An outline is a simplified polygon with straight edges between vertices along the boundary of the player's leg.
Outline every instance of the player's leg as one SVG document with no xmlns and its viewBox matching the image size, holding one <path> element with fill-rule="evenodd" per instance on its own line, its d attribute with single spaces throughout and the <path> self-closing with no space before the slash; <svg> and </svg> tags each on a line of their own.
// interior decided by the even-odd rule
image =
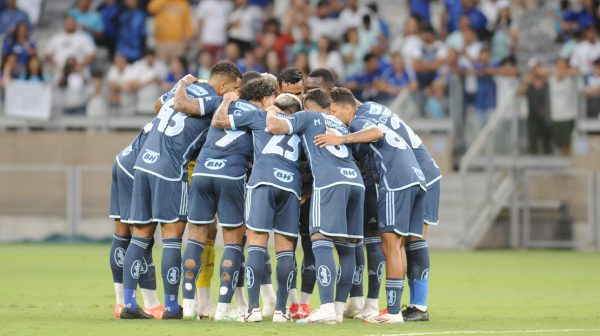
<svg viewBox="0 0 600 336">
<path fill-rule="evenodd" d="M 312 248 L 312 244 L 309 231 L 310 205 L 310 198 L 306 203 L 301 206 L 300 217 L 300 240 L 303 256 L 300 273 L 301 273 L 301 288 L 300 307 L 290 307 L 290 310 L 294 319 L 299 319 L 306 318 L 311 312 L 310 303 L 316 280 L 316 273 L 315 260 Z"/>
<path fill-rule="evenodd" d="M 124 307 L 121 312 L 121 319 L 148 319 L 153 317 L 143 311 L 138 305 L 136 299 L 136 289 L 140 279 L 144 262 L 144 258 L 151 243 L 153 235 L 156 229 L 156 224 L 152 222 L 152 207 L 150 181 L 148 175 L 136 170 L 131 201 L 131 210 L 128 222 L 134 224 L 129 226 L 132 236 L 131 241 L 127 249 L 123 263 L 123 279 Z"/>
<path fill-rule="evenodd" d="M 246 261 L 245 275 L 248 293 L 248 309 L 247 314 L 243 315 L 244 321 L 251 322 L 255 322 L 262 321 L 262 312 L 260 308 L 259 301 L 261 290 L 261 282 L 264 277 L 267 255 L 268 232 L 272 231 L 276 208 L 273 188 L 268 186 L 260 186 L 247 190 L 246 199 L 245 198 L 246 231 L 248 246 L 248 251 Z"/>
<path fill-rule="evenodd" d="M 213 219 L 213 220 L 208 226 L 208 236 L 204 250 L 201 256 L 201 261 L 202 267 L 196 283 L 196 310 L 198 318 L 209 318 L 213 313 L 213 306 L 210 293 L 215 264 L 215 244 L 216 236 L 218 232 L 217 228 L 218 216 Z"/>
<path fill-rule="evenodd" d="M 274 308 L 276 299 L 276 294 L 272 282 L 272 263 L 270 255 L 267 248 L 264 271 L 263 276 L 261 282 L 261 297 L 263 302 L 263 306 L 262 311 L 263 316 L 272 316 L 274 312 Z"/>
<path fill-rule="evenodd" d="M 128 225 L 123 223 L 118 219 L 114 220 L 115 229 L 113 234 L 113 238 L 109 255 L 109 262 L 112 274 L 116 298 L 116 303 L 114 312 L 114 316 L 119 319 L 121 311 L 123 307 L 123 267 L 126 251 L 129 245 L 131 238 L 131 234 Z"/>
<path fill-rule="evenodd" d="M 293 242 L 293 249 L 294 253 L 293 258 L 294 258 L 293 263 L 293 271 L 292 276 L 291 285 L 288 298 L 288 303 L 290 306 L 290 313 L 292 306 L 299 307 L 299 301 L 297 293 L 297 278 L 298 270 L 297 259 L 295 255 L 296 248 L 298 243 L 299 237 L 296 237 Z"/>
<path fill-rule="evenodd" d="M 294 278 L 294 270 L 295 266 L 294 249 L 295 241 L 298 236 L 298 224 L 300 208 L 299 200 L 293 193 L 281 190 L 278 190 L 277 205 L 277 214 L 274 221 L 273 231 L 275 232 L 274 237 L 277 264 L 276 268 L 277 286 L 277 295 L 273 317 L 273 322 L 291 322 L 290 314 L 286 310 L 286 305 Z"/>
<path fill-rule="evenodd" d="M 222 229 L 224 244 L 224 250 L 220 265 L 219 275 L 220 273 L 219 297 L 215 315 L 215 320 L 239 320 L 240 316 L 239 312 L 231 310 L 231 304 L 236 288 L 237 282 L 240 272 L 240 267 L 242 259 L 243 244 L 243 237 L 245 232 L 244 221 L 244 212 L 245 184 L 244 180 L 228 180 L 220 179 L 218 188 L 218 201 L 219 225 Z M 243 308 L 247 309 L 245 302 L 238 302 Z"/>
<path fill-rule="evenodd" d="M 405 321 L 429 321 L 429 314 L 427 308 L 427 297 L 429 284 L 430 260 L 428 245 L 425 239 L 427 225 L 420 225 L 417 223 L 437 223 L 437 217 L 432 217 L 433 212 L 429 212 L 429 217 L 422 220 L 424 213 L 428 213 L 426 210 L 428 206 L 428 192 L 422 196 L 418 196 L 415 202 L 411 216 L 411 234 L 405 247 L 407 260 L 407 273 L 408 283 L 410 287 L 410 305 L 403 313 Z M 433 189 L 432 195 L 436 193 Z M 422 232 L 422 237 L 418 234 Z"/>
<path fill-rule="evenodd" d="M 247 239 L 245 232 L 245 226 L 244 228 L 244 232 L 241 245 L 242 249 L 241 261 L 234 295 L 237 306 L 239 312 L 243 312 L 247 311 L 248 307 L 248 303 L 245 294 L 245 288 L 244 290 L 245 282 L 245 263 L 246 259 L 244 250 L 246 245 Z"/>
</svg>

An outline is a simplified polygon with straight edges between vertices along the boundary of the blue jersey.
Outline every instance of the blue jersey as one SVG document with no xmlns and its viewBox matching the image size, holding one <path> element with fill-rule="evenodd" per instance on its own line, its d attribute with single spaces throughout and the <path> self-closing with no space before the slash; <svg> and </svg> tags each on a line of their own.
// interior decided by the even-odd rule
<svg viewBox="0 0 600 336">
<path fill-rule="evenodd" d="M 420 186 L 426 191 L 425 178 L 422 172 L 413 152 L 405 140 L 394 131 L 381 123 L 376 125 L 366 118 L 358 117 L 353 119 L 350 125 L 350 132 L 357 132 L 372 127 L 377 127 L 383 131 L 384 137 L 378 141 L 368 144 L 357 144 L 358 157 L 368 157 L 369 150 L 373 152 L 379 176 L 380 187 L 384 187 L 390 191 L 399 191 L 414 186 Z"/>
<path fill-rule="evenodd" d="M 145 142 L 147 137 L 147 133 L 145 129 L 142 129 L 138 134 L 136 138 L 115 157 L 118 167 L 123 170 L 127 175 L 133 179 L 134 175 L 134 169 L 135 163 L 140 152 Z"/>
<path fill-rule="evenodd" d="M 206 81 L 198 81 L 188 85 L 186 88 L 187 93 L 190 98 L 198 98 L 210 96 L 217 96 L 217 95 L 213 88 L 206 83 Z M 163 94 L 160 98 L 161 103 L 165 103 L 168 99 L 173 98 L 178 87 L 180 83 L 176 83 L 170 90 Z"/>
<path fill-rule="evenodd" d="M 290 134 L 297 134 L 301 137 L 305 152 L 309 161 L 313 176 L 313 189 L 318 190 L 341 184 L 356 185 L 364 188 L 362 177 L 352 157 L 352 149 L 344 145 L 320 147 L 315 145 L 313 140 L 316 135 L 325 134 L 328 129 L 333 132 L 340 135 L 344 135 L 349 133 L 348 128 L 338 119 L 334 116 L 322 113 L 304 111 L 288 116 L 281 116 L 289 121 L 288 126 L 290 130 Z"/>
<path fill-rule="evenodd" d="M 175 111 L 173 107 L 175 97 L 170 97 L 164 103 L 158 115 L 143 128 L 149 134 L 137 158 L 134 168 L 148 173 L 169 181 L 180 181 L 187 177 L 187 165 L 193 156 L 193 153 L 197 152 L 201 144 L 201 138 L 210 125 L 212 115 L 205 115 L 201 117 L 191 117 L 184 113 Z M 190 99 L 198 98 L 196 87 L 201 86 L 211 97 L 216 95 L 214 89 L 205 83 L 201 83 L 188 86 L 187 94 Z"/>
<path fill-rule="evenodd" d="M 228 130 L 211 126 L 208 131 L 206 141 L 201 150 L 195 166 L 193 175 L 213 176 L 231 179 L 245 179 L 248 168 L 248 162 L 252 154 L 253 146 L 252 135 L 244 130 Z M 223 99 L 218 97 L 208 97 L 202 98 L 201 107 L 206 114 L 212 114 L 217 110 Z M 228 113 L 231 115 L 237 110 L 247 111 L 256 109 L 256 107 L 249 102 L 244 100 L 240 100 L 230 105 Z"/>
<path fill-rule="evenodd" d="M 433 158 L 427 150 L 419 136 L 399 117 L 385 106 L 374 102 L 366 102 L 359 106 L 355 116 L 366 118 L 377 124 L 383 124 L 388 128 L 393 130 L 404 139 L 413 151 L 419 165 L 425 177 L 427 187 L 442 178 L 441 171 Z"/>
<path fill-rule="evenodd" d="M 269 185 L 294 193 L 300 200 L 302 177 L 299 170 L 300 144 L 300 138 L 296 135 L 274 135 L 268 132 L 266 125 L 266 112 L 256 109 L 249 111 L 245 111 L 238 108 L 229 116 L 232 130 L 251 130 L 254 144 L 254 158 L 251 176 L 248 183 L 248 187 L 252 188 L 262 185 Z"/>
</svg>

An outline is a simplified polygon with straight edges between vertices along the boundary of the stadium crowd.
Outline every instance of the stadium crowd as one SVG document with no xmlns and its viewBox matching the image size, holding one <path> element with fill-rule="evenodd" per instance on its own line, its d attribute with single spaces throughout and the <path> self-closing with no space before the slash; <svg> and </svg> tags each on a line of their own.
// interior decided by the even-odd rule
<svg viewBox="0 0 600 336">
<path fill-rule="evenodd" d="M 153 98 L 172 86 L 188 72 L 205 79 L 210 68 L 217 60 L 225 59 L 234 62 L 242 72 L 252 70 L 277 74 L 288 66 L 295 66 L 305 75 L 314 68 L 323 67 L 331 69 L 341 84 L 351 89 L 359 99 L 413 107 L 418 116 L 426 118 L 454 118 L 460 142 L 469 143 L 487 121 L 490 115 L 514 87 L 523 84 L 519 92 L 527 97 L 529 109 L 526 119 L 529 138 L 529 151 L 533 153 L 551 153 L 556 146 L 564 155 L 569 153 L 570 139 L 581 91 L 586 94 L 587 117 L 597 117 L 600 109 L 600 43 L 597 39 L 600 10 L 596 0 L 545 2 L 533 0 L 448 0 L 442 1 L 408 0 L 406 10 L 410 13 L 400 25 L 381 13 L 386 11 L 381 2 L 350 0 L 295 0 L 287 1 L 257 0 L 108 0 L 104 1 L 78 0 L 64 18 L 62 31 L 57 32 L 46 41 L 35 41 L 35 22 L 29 16 L 39 12 L 41 1 L 0 1 L 0 32 L 4 35 L 2 53 L 2 85 L 7 86 L 14 80 L 52 83 L 64 115 L 106 116 L 153 113 Z M 519 55 L 519 41 L 527 21 L 540 6 L 545 7 L 546 17 L 551 17 L 554 24 L 552 37 L 559 51 L 544 59 Z M 577 85 L 582 77 L 586 84 Z M 441 14 L 432 8 L 442 8 Z"/>
</svg>

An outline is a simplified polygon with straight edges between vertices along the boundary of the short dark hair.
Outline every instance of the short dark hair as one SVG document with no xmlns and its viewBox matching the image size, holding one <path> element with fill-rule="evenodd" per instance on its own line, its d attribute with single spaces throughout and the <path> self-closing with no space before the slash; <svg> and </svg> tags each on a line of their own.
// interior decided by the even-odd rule
<svg viewBox="0 0 600 336">
<path fill-rule="evenodd" d="M 354 96 L 350 90 L 346 88 L 342 87 L 337 87 L 330 92 L 330 96 L 333 103 L 335 103 L 343 105 L 349 105 L 353 107 L 356 107 L 356 101 Z"/>
<path fill-rule="evenodd" d="M 326 86 L 335 86 L 335 81 L 333 73 L 329 70 L 325 68 L 317 68 L 315 69 L 309 73 L 308 77 L 313 78 L 322 78 L 323 82 Z"/>
<path fill-rule="evenodd" d="M 295 95 L 288 93 L 284 93 L 277 96 L 274 105 L 283 111 L 291 114 L 300 111 L 302 107 L 301 101 Z"/>
<path fill-rule="evenodd" d="M 370 61 L 371 59 L 376 58 L 377 58 L 377 55 L 374 53 L 370 52 L 366 54 L 363 58 L 364 63 L 366 63 Z"/>
<path fill-rule="evenodd" d="M 209 78 L 213 78 L 215 76 L 223 76 L 227 78 L 232 81 L 242 78 L 242 74 L 235 64 L 229 61 L 220 61 L 213 65 L 210 70 L 210 74 Z"/>
<path fill-rule="evenodd" d="M 239 85 L 243 86 L 253 79 L 260 78 L 263 76 L 258 72 L 254 71 L 247 71 L 242 75 L 241 84 Z"/>
<path fill-rule="evenodd" d="M 252 101 L 261 101 L 264 97 L 273 96 L 277 94 L 277 92 L 273 86 L 265 79 L 261 78 L 257 78 L 251 80 L 241 87 L 241 91 L 240 98 L 245 100 Z"/>
<path fill-rule="evenodd" d="M 328 92 L 320 88 L 316 88 L 308 91 L 304 96 L 304 104 L 306 104 L 306 101 L 312 101 L 319 105 L 320 107 L 325 108 L 329 108 L 332 102 L 332 100 Z"/>
<path fill-rule="evenodd" d="M 302 74 L 298 69 L 294 67 L 290 67 L 285 69 L 281 71 L 277 77 L 279 87 L 281 88 L 283 83 L 290 84 L 295 84 L 303 80 L 303 78 Z"/>
</svg>

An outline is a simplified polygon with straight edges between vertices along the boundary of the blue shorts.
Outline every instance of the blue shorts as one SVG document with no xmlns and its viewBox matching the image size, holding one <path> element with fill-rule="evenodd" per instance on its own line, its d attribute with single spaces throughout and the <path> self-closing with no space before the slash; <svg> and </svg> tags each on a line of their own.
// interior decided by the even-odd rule
<svg viewBox="0 0 600 336">
<path fill-rule="evenodd" d="M 272 232 L 293 237 L 298 237 L 299 225 L 300 202 L 296 195 L 290 192 L 268 185 L 260 185 L 253 188 L 247 188 L 245 215 L 246 213 L 246 227 L 254 231 L 271 233 Z"/>
<path fill-rule="evenodd" d="M 379 189 L 379 200 L 378 204 L 379 224 L 380 232 L 394 232 L 405 237 L 409 235 L 413 236 L 422 237 L 424 205 L 425 191 L 419 186 L 414 186 L 398 191 L 389 191 L 383 187 Z"/>
<path fill-rule="evenodd" d="M 133 178 L 130 174 L 119 167 L 116 160 L 112 168 L 112 179 L 110 201 L 110 212 L 109 217 L 115 219 L 122 219 L 125 223 L 129 218 L 132 198 Z"/>
<path fill-rule="evenodd" d="M 424 215 L 424 223 L 428 225 L 438 225 L 439 221 L 438 215 L 439 211 L 440 195 L 440 179 L 427 187 L 427 191 L 425 196 Z"/>
<path fill-rule="evenodd" d="M 364 204 L 364 188 L 358 186 L 341 184 L 326 188 L 313 191 L 311 203 L 310 234 L 312 235 L 318 232 L 326 236 L 332 237 L 363 238 Z"/>
<path fill-rule="evenodd" d="M 188 212 L 188 222 L 195 224 L 212 224 L 216 213 L 218 213 L 219 225 L 226 227 L 238 227 L 244 224 L 244 208 L 245 178 L 235 180 L 231 179 L 198 175 L 193 175 L 192 182 L 190 188 Z"/>
<path fill-rule="evenodd" d="M 145 224 L 154 222 L 161 223 L 172 223 L 180 221 L 186 221 L 188 192 L 187 176 L 181 181 L 168 181 L 151 174 L 136 169 L 134 177 L 131 207 L 131 213 L 128 224 Z"/>
<path fill-rule="evenodd" d="M 378 232 L 379 228 L 378 223 L 378 187 L 375 183 L 371 185 L 366 185 L 365 188 L 364 211 L 364 232 Z"/>
</svg>

